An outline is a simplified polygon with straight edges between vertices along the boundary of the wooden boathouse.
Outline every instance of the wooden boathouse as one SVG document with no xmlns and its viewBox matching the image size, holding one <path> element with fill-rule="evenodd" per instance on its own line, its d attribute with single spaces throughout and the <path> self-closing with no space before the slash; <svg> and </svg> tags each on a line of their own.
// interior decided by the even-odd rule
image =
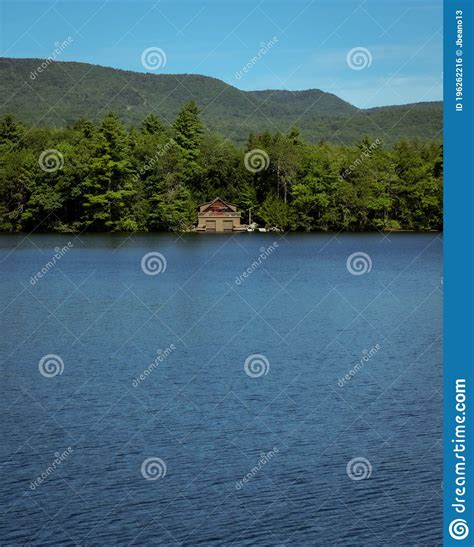
<svg viewBox="0 0 474 547">
<path fill-rule="evenodd" d="M 235 205 L 229 203 L 218 197 L 213 200 L 200 204 L 198 208 L 198 223 L 196 229 L 199 232 L 222 232 L 245 231 L 247 227 L 241 224 L 241 214 Z"/>
</svg>

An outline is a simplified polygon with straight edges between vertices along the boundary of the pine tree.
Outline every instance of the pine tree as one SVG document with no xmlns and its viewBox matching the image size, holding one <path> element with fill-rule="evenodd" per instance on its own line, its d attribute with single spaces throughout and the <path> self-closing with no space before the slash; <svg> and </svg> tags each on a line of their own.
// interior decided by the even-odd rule
<svg viewBox="0 0 474 547">
<path fill-rule="evenodd" d="M 16 120 L 14 116 L 10 115 L 6 115 L 0 122 L 0 145 L 5 144 L 16 144 L 20 141 L 24 134 L 25 129 L 22 123 Z"/>
<path fill-rule="evenodd" d="M 155 114 L 151 113 L 146 117 L 142 123 L 140 128 L 142 132 L 147 134 L 154 135 L 159 135 L 166 134 L 166 127 L 162 122 Z"/>
<path fill-rule="evenodd" d="M 91 164 L 91 170 L 85 184 L 86 192 L 84 206 L 86 210 L 85 224 L 92 229 L 106 229 L 110 230 L 135 229 L 135 225 L 131 213 L 132 200 L 135 193 L 132 183 L 127 137 L 124 127 L 115 113 L 110 113 L 103 120 L 99 131 L 95 136 L 92 144 L 93 150 Z"/>
<path fill-rule="evenodd" d="M 188 101 L 181 109 L 173 124 L 174 138 L 181 152 L 186 165 L 186 179 L 191 180 L 199 174 L 199 166 L 197 161 L 199 154 L 199 148 L 202 132 L 203 134 L 203 125 L 200 119 L 200 110 L 194 101 Z"/>
</svg>

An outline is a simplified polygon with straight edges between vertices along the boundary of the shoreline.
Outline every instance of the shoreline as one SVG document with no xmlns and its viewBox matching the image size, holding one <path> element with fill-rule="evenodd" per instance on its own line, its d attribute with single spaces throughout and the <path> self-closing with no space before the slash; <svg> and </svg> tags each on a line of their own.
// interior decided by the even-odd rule
<svg viewBox="0 0 474 547">
<path fill-rule="evenodd" d="M 363 231 L 351 231 L 347 230 L 333 231 L 304 231 L 300 230 L 276 231 L 259 232 L 258 230 L 251 232 L 244 231 L 222 232 L 174 231 L 170 230 L 166 231 L 137 231 L 133 232 L 117 231 L 91 231 L 79 232 L 65 231 L 61 232 L 55 231 L 43 231 L 30 232 L 22 231 L 14 232 L 0 231 L 0 236 L 9 235 L 22 235 L 26 237 L 34 235 L 61 235 L 65 236 L 114 235 L 118 236 L 145 235 L 179 234 L 181 236 L 185 235 L 208 236 L 232 236 L 237 234 L 268 235 L 277 236 L 279 235 L 286 236 L 290 234 L 325 235 L 341 235 L 350 234 L 354 235 L 409 234 L 443 234 L 444 230 L 407 230 L 383 230 L 377 231 L 373 230 Z"/>
</svg>

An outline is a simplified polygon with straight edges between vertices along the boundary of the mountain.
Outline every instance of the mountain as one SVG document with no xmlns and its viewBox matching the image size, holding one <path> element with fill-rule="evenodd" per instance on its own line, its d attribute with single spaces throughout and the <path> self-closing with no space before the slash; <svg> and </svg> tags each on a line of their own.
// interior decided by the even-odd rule
<svg viewBox="0 0 474 547">
<path fill-rule="evenodd" d="M 296 125 L 308 141 L 315 142 L 322 139 L 338 143 L 351 143 L 366 135 L 390 143 L 402 137 L 414 137 L 424 140 L 441 140 L 443 115 L 442 102 L 423 103 L 367 109 L 359 109 L 336 96 L 317 89 L 302 91 L 269 90 L 263 91 L 243 91 L 214 78 L 191 74 L 146 74 L 75 62 L 53 62 L 37 59 L 0 58 L 0 117 L 10 112 L 29 125 L 56 127 L 68 125 L 80 118 L 99 119 L 109 111 L 116 111 L 127 125 L 138 125 L 148 113 L 154 112 L 170 124 L 183 103 L 193 98 L 202 110 L 202 115 L 208 128 L 221 133 L 237 143 L 243 142 L 251 132 L 272 131 L 287 131 Z M 42 62 L 48 66 L 41 72 L 37 71 Z"/>
</svg>

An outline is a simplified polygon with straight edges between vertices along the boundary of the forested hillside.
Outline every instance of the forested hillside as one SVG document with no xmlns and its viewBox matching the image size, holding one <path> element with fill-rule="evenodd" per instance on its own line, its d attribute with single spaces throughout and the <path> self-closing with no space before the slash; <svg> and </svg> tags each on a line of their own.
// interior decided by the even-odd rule
<svg viewBox="0 0 474 547">
<path fill-rule="evenodd" d="M 373 139 L 380 138 L 387 144 L 392 144 L 401 138 L 418 138 L 424 141 L 442 139 L 442 103 L 438 102 L 385 107 L 366 110 L 358 109 L 333 94 L 314 89 L 303 91 L 242 91 L 217 79 L 198 75 L 145 74 L 74 62 L 51 62 L 41 74 L 36 71 L 42 60 L 0 58 L 0 115 L 13 114 L 28 125 L 59 128 L 72 124 L 81 117 L 99 122 L 108 111 L 117 111 L 126 127 L 138 126 L 149 113 L 153 112 L 170 125 L 185 102 L 195 100 L 202 110 L 202 118 L 207 130 L 223 135 L 236 144 L 244 144 L 250 133 L 266 131 L 287 133 L 294 125 L 298 126 L 304 139 L 312 144 L 322 140 L 339 144 L 353 144 L 366 135 Z"/>
</svg>

